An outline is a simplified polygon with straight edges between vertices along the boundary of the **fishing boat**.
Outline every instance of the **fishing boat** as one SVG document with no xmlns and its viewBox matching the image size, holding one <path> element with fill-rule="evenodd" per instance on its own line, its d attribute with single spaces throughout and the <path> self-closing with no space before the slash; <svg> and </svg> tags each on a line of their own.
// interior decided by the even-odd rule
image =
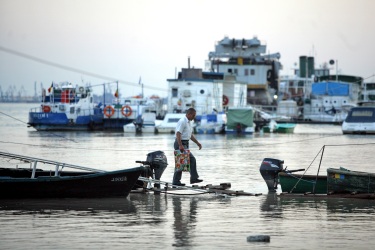
<svg viewBox="0 0 375 250">
<path fill-rule="evenodd" d="M 342 130 L 343 134 L 375 134 L 375 104 L 371 102 L 372 106 L 368 106 L 354 107 L 349 111 L 348 115 L 342 125 Z"/>
<path fill-rule="evenodd" d="M 69 164 L 4 152 L 0 152 L 0 157 L 18 161 L 25 163 L 30 163 L 30 168 L 8 168 L 4 167 L 0 168 L 0 199 L 37 198 L 87 198 L 110 197 L 127 197 L 141 174 L 145 172 L 145 168 L 141 166 L 127 169 L 112 171 L 106 171 Z M 54 166 L 54 170 L 45 170 L 36 167 L 38 163 L 48 164 Z M 63 171 L 63 168 L 73 169 L 70 171 Z"/>
<path fill-rule="evenodd" d="M 33 108 L 29 111 L 28 126 L 34 128 L 39 131 L 63 131 L 72 130 L 77 131 L 81 130 L 84 131 L 100 129 L 103 127 L 103 109 L 93 102 L 93 98 L 91 88 L 87 86 L 74 86 L 70 83 L 62 83 L 60 84 L 52 84 L 48 91 L 48 95 L 44 89 L 43 91 L 42 100 L 39 107 Z"/>
<path fill-rule="evenodd" d="M 342 168 L 327 168 L 327 192 L 332 194 L 353 193 L 361 193 L 370 194 L 370 193 L 374 194 L 375 190 L 375 173 L 362 172 L 349 170 L 341 167 Z"/>
<path fill-rule="evenodd" d="M 327 176 L 318 175 L 310 175 L 294 174 L 293 172 L 286 171 L 278 173 L 279 182 L 282 192 L 293 193 L 306 193 L 323 194 L 327 194 Z"/>
<path fill-rule="evenodd" d="M 261 164 L 260 168 L 260 172 L 267 185 L 269 192 L 276 192 L 280 183 L 282 193 L 302 193 L 327 194 L 327 180 L 326 176 L 316 175 L 295 174 L 295 172 L 306 170 L 304 169 L 289 170 L 284 167 L 284 161 L 282 160 L 271 158 L 264 158 Z"/>
</svg>

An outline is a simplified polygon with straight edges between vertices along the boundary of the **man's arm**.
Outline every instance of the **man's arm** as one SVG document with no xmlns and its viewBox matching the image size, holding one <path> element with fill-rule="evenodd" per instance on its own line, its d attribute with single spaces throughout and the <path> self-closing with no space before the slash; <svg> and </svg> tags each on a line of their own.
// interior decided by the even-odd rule
<svg viewBox="0 0 375 250">
<path fill-rule="evenodd" d="M 196 138 L 195 137 L 193 133 L 190 138 L 192 141 L 196 143 L 199 148 L 199 151 L 202 147 L 202 146 Z"/>
<path fill-rule="evenodd" d="M 184 151 L 184 147 L 182 143 L 181 137 L 181 133 L 179 132 L 176 133 L 176 138 L 179 146 L 179 150 L 182 152 Z"/>
</svg>

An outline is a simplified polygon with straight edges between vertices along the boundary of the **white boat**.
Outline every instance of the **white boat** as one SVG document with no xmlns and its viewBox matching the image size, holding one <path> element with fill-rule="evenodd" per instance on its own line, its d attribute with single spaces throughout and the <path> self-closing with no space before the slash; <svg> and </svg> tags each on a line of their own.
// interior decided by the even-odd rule
<svg viewBox="0 0 375 250">
<path fill-rule="evenodd" d="M 217 114 L 213 114 L 198 116 L 196 118 L 197 123 L 196 128 L 196 133 L 201 134 L 220 134 L 225 132 L 224 129 L 226 121 L 226 114 L 224 113 L 221 113 Z"/>
<path fill-rule="evenodd" d="M 156 115 L 157 114 L 149 112 L 151 113 L 146 113 L 142 114 L 142 116 L 140 120 L 136 120 L 131 123 L 127 124 L 123 126 L 125 134 L 126 133 L 156 133 L 157 131 L 156 126 Z"/>
<path fill-rule="evenodd" d="M 156 127 L 158 133 L 167 133 L 174 134 L 177 123 L 180 119 L 186 115 L 187 114 L 181 113 L 167 113 L 164 118 L 164 119 L 159 126 Z M 195 126 L 194 122 L 193 125 L 194 126 Z"/>
<path fill-rule="evenodd" d="M 375 106 L 362 106 L 360 107 L 354 107 L 350 110 L 348 115 L 342 125 L 342 130 L 343 134 L 375 134 Z"/>
</svg>

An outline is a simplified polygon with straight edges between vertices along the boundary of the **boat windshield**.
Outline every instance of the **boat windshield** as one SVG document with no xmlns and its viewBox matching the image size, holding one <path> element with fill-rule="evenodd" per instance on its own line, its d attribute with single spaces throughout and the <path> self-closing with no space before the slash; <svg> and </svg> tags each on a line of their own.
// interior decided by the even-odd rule
<svg viewBox="0 0 375 250">
<path fill-rule="evenodd" d="M 369 122 L 375 122 L 375 118 L 374 113 L 375 109 L 368 108 L 370 109 L 364 108 L 360 108 L 362 109 L 352 109 L 352 110 L 349 114 L 346 119 L 346 122 L 362 122 L 360 123 Z"/>
</svg>

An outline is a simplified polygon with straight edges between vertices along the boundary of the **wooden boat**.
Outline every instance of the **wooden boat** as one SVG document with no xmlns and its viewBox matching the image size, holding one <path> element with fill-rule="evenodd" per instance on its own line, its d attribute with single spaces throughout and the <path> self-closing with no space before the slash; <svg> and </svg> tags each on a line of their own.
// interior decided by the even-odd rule
<svg viewBox="0 0 375 250">
<path fill-rule="evenodd" d="M 291 173 L 286 171 L 287 172 L 280 172 L 278 175 L 281 188 L 282 192 L 293 193 L 305 193 L 326 194 L 327 192 L 327 177 L 319 175 L 318 176 L 314 175 L 304 175 Z"/>
<path fill-rule="evenodd" d="M 336 194 L 345 193 L 364 193 L 368 194 L 370 193 L 374 194 L 375 190 L 375 173 L 362 172 L 358 171 L 353 171 L 343 168 L 335 169 L 337 168 L 327 168 L 327 192 Z"/>
<path fill-rule="evenodd" d="M 323 194 L 327 194 L 327 185 L 326 176 L 314 175 L 309 175 L 295 174 L 295 172 L 302 171 L 306 169 L 287 170 L 284 166 L 284 161 L 282 160 L 271 158 L 264 158 L 261 164 L 260 168 L 260 172 L 267 185 L 270 192 L 276 192 L 279 184 L 280 184 L 282 192 L 293 193 L 299 193 L 303 194 L 308 193 Z"/>
<path fill-rule="evenodd" d="M 112 171 L 106 171 L 89 168 L 30 157 L 2 152 L 0 152 L 0 157 L 31 163 L 34 167 L 26 168 L 0 168 L 0 199 L 29 198 L 87 198 L 110 197 L 127 197 L 140 175 L 145 171 L 145 167 L 138 167 L 127 169 Z M 56 166 L 54 171 L 43 170 L 36 168 L 38 162 Z M 62 171 L 62 168 L 71 168 L 81 171 Z"/>
</svg>

